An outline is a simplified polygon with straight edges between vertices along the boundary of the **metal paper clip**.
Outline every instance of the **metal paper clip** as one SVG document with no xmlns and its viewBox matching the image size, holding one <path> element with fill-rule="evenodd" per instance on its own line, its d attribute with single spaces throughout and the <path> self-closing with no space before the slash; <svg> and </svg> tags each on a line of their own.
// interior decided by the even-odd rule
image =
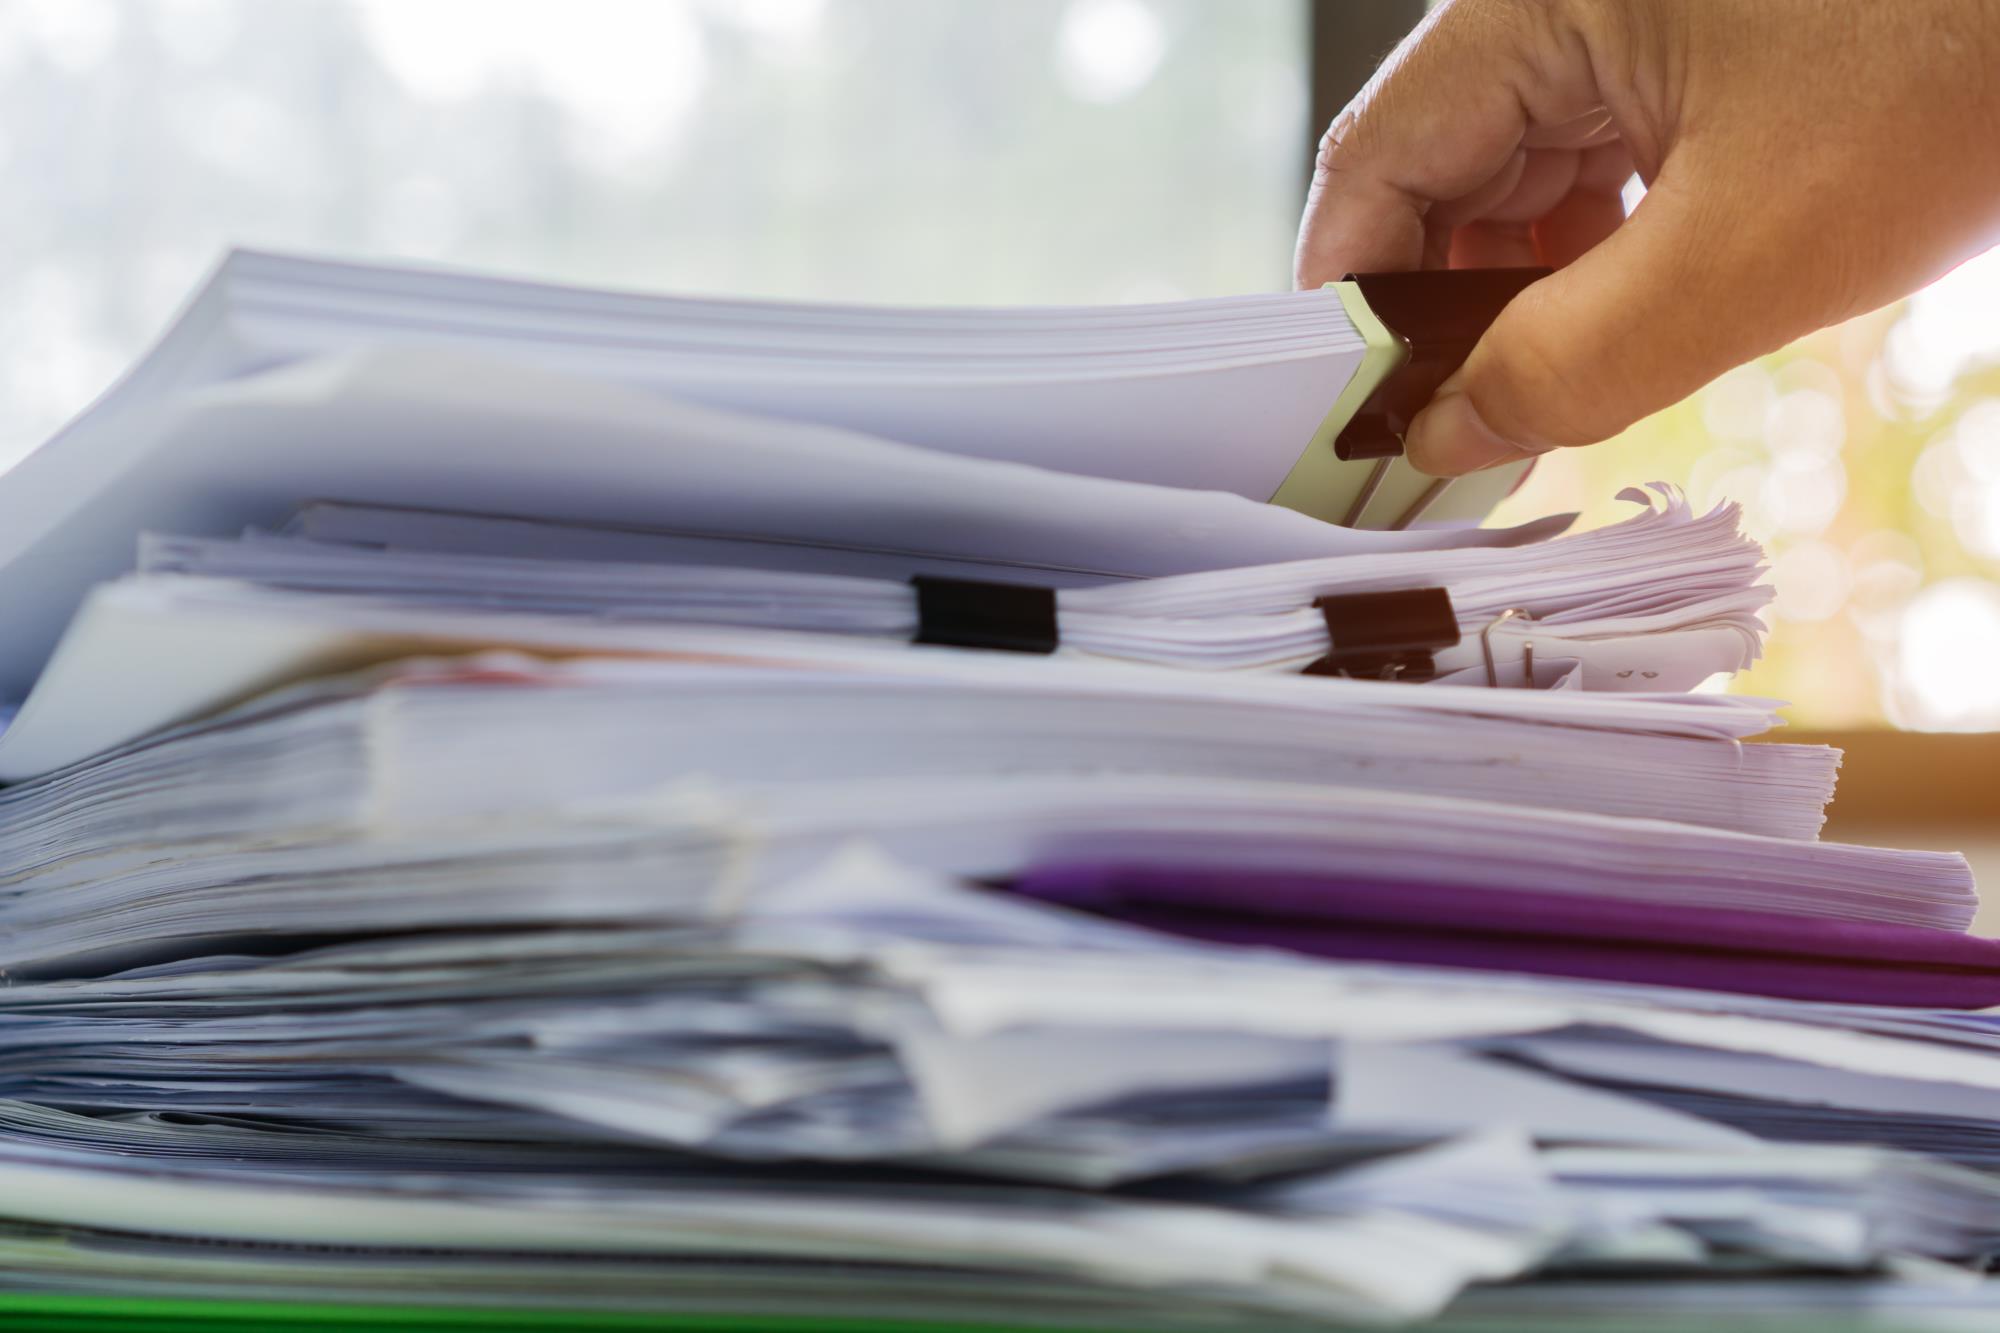
<svg viewBox="0 0 2000 1333">
<path fill-rule="evenodd" d="M 1518 619 L 1532 623 L 1534 618 L 1524 608 L 1507 608 L 1480 631 L 1480 639 L 1488 687 L 1499 688 L 1498 672 L 1490 637 L 1494 630 L 1510 620 Z M 1534 648 L 1532 640 L 1523 640 L 1523 663 L 1526 686 L 1531 689 L 1534 684 Z"/>
<path fill-rule="evenodd" d="M 1407 509 L 1388 525 L 1391 531 L 1405 531 L 1415 522 L 1438 500 L 1444 495 L 1454 479 L 1450 478 L 1438 478 L 1431 481 L 1426 488 Z"/>
<path fill-rule="evenodd" d="M 1370 503 L 1379 490 L 1393 461 L 1391 457 L 1384 457 L 1375 461 L 1366 479 L 1340 521 L 1342 527 L 1358 527 Z"/>
</svg>

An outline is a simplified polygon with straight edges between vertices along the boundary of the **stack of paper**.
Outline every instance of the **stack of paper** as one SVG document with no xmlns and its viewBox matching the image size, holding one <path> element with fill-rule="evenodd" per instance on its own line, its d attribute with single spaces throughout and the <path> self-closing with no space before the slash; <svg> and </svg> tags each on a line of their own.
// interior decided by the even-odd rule
<svg viewBox="0 0 2000 1333">
<path fill-rule="evenodd" d="M 1776 722 L 1773 702 L 1690 690 L 1758 653 L 1761 559 L 1727 507 L 1701 516 L 1666 489 L 1597 533 L 1428 525 L 1478 492 L 1431 496 L 1423 524 L 1357 530 L 1269 504 L 1360 352 L 1340 305 L 1312 295 L 1136 311 L 886 312 L 641 299 L 242 256 L 120 390 L 0 485 L 0 609 L 14 711 L 0 758 L 0 1303 L 8 1318 L 548 1326 L 1303 1328 L 1425 1320 L 1472 1328 L 1585 1325 L 1608 1312 L 1705 1323 L 1781 1307 L 1988 1319 L 2000 1295 L 1980 1274 L 2000 1218 L 2000 944 L 1967 937 L 1974 887 L 1961 857 L 1819 842 L 1839 756 L 1824 747 L 1748 742 Z"/>
<path fill-rule="evenodd" d="M 1990 1032 L 1913 1013 L 1294 961 L 1278 954 L 1182 945 L 983 894 L 855 853 L 747 898 L 727 926 L 408 935 L 263 959 L 216 954 L 110 976 L 16 985 L 0 1170 L 11 1210 L 65 1236 L 22 1237 L 22 1282 L 144 1292 L 228 1288 L 289 1297 L 531 1302 L 624 1308 L 786 1310 L 790 1274 L 840 1279 L 849 1315 L 970 1318 L 1010 1274 L 1025 1302 L 997 1313 L 1119 1325 L 1280 1315 L 1317 1322 L 1428 1315 L 1462 1288 L 1553 1266 L 1568 1274 L 1791 1276 L 1802 1268 L 1921 1277 L 2000 1239 L 2000 1185 L 1935 1146 L 1944 1134 L 1990 1135 L 1999 1097 Z M 301 1263 L 299 1245 L 341 1247 L 343 1262 Z"/>
<path fill-rule="evenodd" d="M 1696 519 L 1682 498 L 1668 494 L 1662 507 L 1601 531 L 1499 550 L 1469 548 L 1329 556 L 1283 564 L 1058 590 L 1057 627 L 1064 652 L 1201 669 L 1297 671 L 1327 652 L 1327 623 L 1313 605 L 1317 597 L 1425 585 L 1450 592 L 1461 641 L 1436 656 L 1444 680 L 1483 673 L 1485 656 L 1518 668 L 1527 644 L 1553 677 L 1580 667 L 1586 689 L 1683 690 L 1751 663 L 1761 640 L 1761 551 L 1738 533 L 1733 508 Z M 253 532 L 227 540 L 148 535 L 139 554 L 140 571 L 243 580 L 266 586 L 389 600 L 455 612 L 504 610 L 644 623 L 716 624 L 851 634 L 909 642 L 918 631 L 918 603 L 907 578 L 742 567 L 730 553 L 656 553 L 652 562 L 529 557 L 437 550 L 429 515 L 361 510 L 310 519 L 367 525 L 368 543 Z M 463 517 L 445 531 L 474 541 L 487 523 Z M 770 562 L 807 563 L 795 550 L 761 543 Z M 578 529 L 544 526 L 549 538 L 560 543 Z"/>
<path fill-rule="evenodd" d="M 703 917 L 724 909 L 736 888 L 793 874 L 861 835 L 916 865 L 980 880 L 1005 880 L 1060 862 L 1099 861 L 1180 869 L 1308 872 L 1323 866 L 1367 883 L 1532 889 L 1602 901 L 1734 908 L 1963 929 L 1975 903 L 1958 858 L 1808 842 L 1831 784 L 1830 752 L 1817 747 L 1737 746 L 1715 738 L 1768 716 L 1726 698 L 1592 699 L 1586 711 L 1558 692 L 1480 692 L 1494 715 L 1421 702 L 1452 690 L 1382 685 L 1347 694 L 1303 680 L 1214 694 L 1162 672 L 1118 684 L 1102 671 L 863 672 L 768 664 L 612 663 L 551 667 L 507 657 L 301 686 L 56 776 L 0 792 L 0 832 L 13 892 L 0 903 L 0 963 L 18 975 L 43 972 L 76 955 L 142 961 L 195 942 L 356 933 L 393 918 L 403 926 Z"/>
</svg>

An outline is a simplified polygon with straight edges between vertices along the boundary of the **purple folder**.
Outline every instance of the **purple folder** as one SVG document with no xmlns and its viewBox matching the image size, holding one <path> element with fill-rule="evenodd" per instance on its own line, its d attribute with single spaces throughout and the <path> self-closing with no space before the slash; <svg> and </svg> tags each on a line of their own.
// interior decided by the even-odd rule
<svg viewBox="0 0 2000 1333">
<path fill-rule="evenodd" d="M 1037 868 L 1012 885 L 1016 892 L 1176 934 L 1207 940 L 1268 946 L 1329 958 L 1397 962 L 1665 985 L 1797 999 L 1942 1008 L 2000 1006 L 2000 941 L 1919 927 L 1848 922 L 1763 912 L 1654 905 L 1539 892 L 1351 881 L 1332 876 L 1073 863 Z"/>
</svg>

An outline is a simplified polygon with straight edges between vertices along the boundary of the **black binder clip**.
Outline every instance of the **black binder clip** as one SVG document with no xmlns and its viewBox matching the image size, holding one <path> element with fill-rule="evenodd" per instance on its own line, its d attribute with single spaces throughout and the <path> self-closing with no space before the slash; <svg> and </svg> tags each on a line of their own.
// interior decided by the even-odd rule
<svg viewBox="0 0 2000 1333">
<path fill-rule="evenodd" d="M 1059 645 L 1056 590 L 1028 585 L 917 575 L 909 580 L 918 598 L 918 628 L 915 643 L 1052 655 Z"/>
<path fill-rule="evenodd" d="M 1401 457 L 1409 424 L 1447 378 L 1462 366 L 1469 352 L 1507 303 L 1524 288 L 1553 271 L 1546 268 L 1507 268 L 1349 275 L 1343 280 L 1356 286 L 1370 311 L 1404 352 L 1400 362 L 1361 404 L 1334 439 L 1334 453 L 1342 461 Z"/>
<path fill-rule="evenodd" d="M 1458 623 L 1448 592 L 1439 586 L 1395 591 L 1322 596 L 1312 604 L 1324 615 L 1332 650 L 1303 669 L 1303 674 L 1408 681 L 1428 681 L 1436 674 L 1433 653 L 1460 643 Z"/>
</svg>

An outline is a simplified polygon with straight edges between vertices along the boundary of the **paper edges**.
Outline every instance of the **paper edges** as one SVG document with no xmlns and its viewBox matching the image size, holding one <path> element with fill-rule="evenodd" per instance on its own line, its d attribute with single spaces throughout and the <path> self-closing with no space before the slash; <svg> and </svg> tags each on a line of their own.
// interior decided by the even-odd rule
<svg viewBox="0 0 2000 1333">
<path fill-rule="evenodd" d="M 1357 282 L 1325 283 L 1338 294 L 1346 314 L 1365 344 L 1362 360 L 1302 454 L 1268 502 L 1324 521 L 1352 526 L 1351 504 L 1337 498 L 1353 492 L 1341 483 L 1347 469 L 1374 468 L 1374 463 L 1345 464 L 1334 454 L 1334 440 L 1365 401 L 1411 357 L 1408 344 L 1389 329 L 1371 309 Z"/>
</svg>

